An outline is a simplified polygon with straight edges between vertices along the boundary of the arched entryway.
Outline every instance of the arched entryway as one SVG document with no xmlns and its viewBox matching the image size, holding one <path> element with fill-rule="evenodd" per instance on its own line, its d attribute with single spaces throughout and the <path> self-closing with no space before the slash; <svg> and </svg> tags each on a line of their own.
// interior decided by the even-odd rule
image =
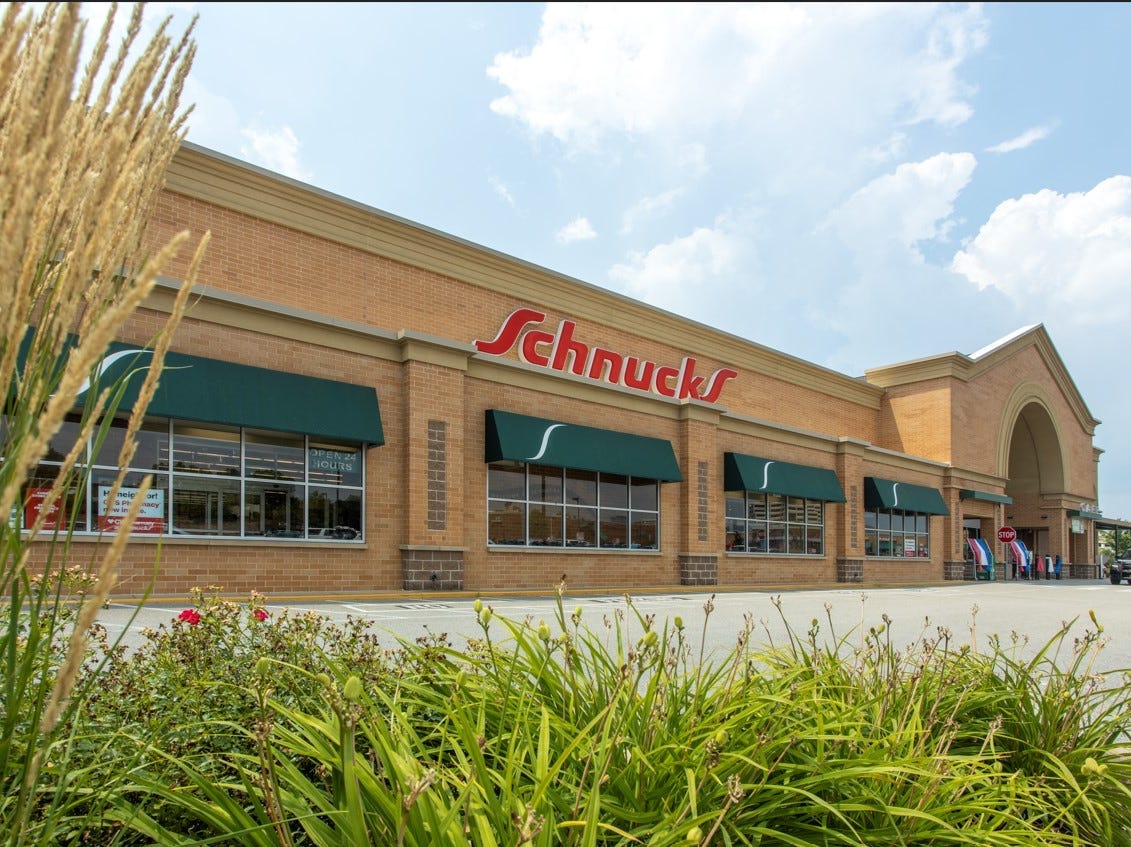
<svg viewBox="0 0 1131 847">
<path fill-rule="evenodd" d="M 1006 523 L 1017 530 L 1018 537 L 1033 554 L 1052 558 L 1059 555 L 1066 561 L 1073 561 L 1075 557 L 1065 530 L 1065 514 L 1062 503 L 1068 476 L 1066 452 L 1055 421 L 1043 392 L 1033 387 L 1021 386 L 1012 397 L 1003 422 L 1005 434 L 999 454 L 1001 473 L 1006 479 L 1005 492 L 1013 500 L 1005 509 Z"/>
</svg>

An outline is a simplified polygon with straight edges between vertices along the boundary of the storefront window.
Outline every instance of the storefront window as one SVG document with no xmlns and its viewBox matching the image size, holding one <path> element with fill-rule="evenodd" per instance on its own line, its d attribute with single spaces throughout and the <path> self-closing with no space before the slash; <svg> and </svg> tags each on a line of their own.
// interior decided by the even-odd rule
<svg viewBox="0 0 1131 847">
<path fill-rule="evenodd" d="M 865 555 L 871 557 L 912 558 L 929 558 L 929 514 L 883 509 L 870 509 L 865 512 Z"/>
<path fill-rule="evenodd" d="M 823 501 L 757 492 L 726 492 L 726 550 L 733 552 L 766 553 L 785 555 L 822 555 L 824 550 L 823 539 L 823 515 L 824 505 Z"/>
<path fill-rule="evenodd" d="M 659 485 L 656 480 L 514 462 L 496 462 L 488 465 L 488 544 L 501 546 L 572 547 L 626 550 L 656 550 L 659 544 Z"/>
<path fill-rule="evenodd" d="M 143 421 L 124 482 L 112 499 L 110 495 L 129 421 L 121 416 L 96 427 L 91 440 L 90 486 L 85 485 L 85 462 L 79 466 L 78 480 L 59 505 L 43 507 L 66 450 L 78 435 L 79 418 L 72 416 L 48 453 L 54 462 L 45 462 L 27 484 L 19 522 L 26 528 L 44 508 L 52 508 L 45 527 L 84 532 L 115 532 L 140 491 L 142 477 L 152 475 L 152 484 L 132 531 L 134 535 L 159 535 L 351 541 L 363 540 L 364 488 L 364 447 L 360 444 L 319 442 L 300 435 L 155 419 Z"/>
</svg>

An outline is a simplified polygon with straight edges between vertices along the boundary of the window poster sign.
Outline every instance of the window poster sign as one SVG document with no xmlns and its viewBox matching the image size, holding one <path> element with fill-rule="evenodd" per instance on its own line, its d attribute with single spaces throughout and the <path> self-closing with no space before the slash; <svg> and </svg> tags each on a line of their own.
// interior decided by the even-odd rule
<svg viewBox="0 0 1131 847">
<path fill-rule="evenodd" d="M 308 455 L 308 467 L 311 472 L 349 474 L 359 473 L 361 465 L 361 451 L 344 451 L 320 448 L 310 448 Z"/>
<path fill-rule="evenodd" d="M 40 515 L 44 502 L 51 490 L 50 488 L 32 488 L 27 491 L 24 510 L 24 528 L 32 527 Z M 48 530 L 63 529 L 67 527 L 66 515 L 62 508 L 62 503 L 57 501 L 50 509 L 43 524 L 43 529 Z"/>
<path fill-rule="evenodd" d="M 119 489 L 113 503 L 108 506 L 107 500 L 112 486 L 104 485 L 99 487 L 99 531 L 116 531 L 138 494 L 138 489 L 124 487 Z M 164 531 L 165 521 L 165 489 L 150 489 L 133 527 L 133 534 L 159 534 Z"/>
</svg>

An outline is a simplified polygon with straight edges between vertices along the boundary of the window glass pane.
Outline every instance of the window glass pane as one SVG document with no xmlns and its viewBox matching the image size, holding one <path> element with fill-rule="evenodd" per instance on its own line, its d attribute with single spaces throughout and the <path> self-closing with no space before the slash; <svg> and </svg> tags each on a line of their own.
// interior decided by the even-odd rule
<svg viewBox="0 0 1131 847">
<path fill-rule="evenodd" d="M 305 517 L 304 486 L 290 484 L 250 482 L 245 483 L 245 535 L 268 538 L 301 538 L 305 536 Z"/>
<path fill-rule="evenodd" d="M 628 514 L 626 510 L 618 509 L 600 509 L 600 516 L 599 545 L 603 547 L 625 549 L 628 542 Z"/>
<path fill-rule="evenodd" d="M 343 488 L 311 487 L 308 506 L 308 536 L 313 539 L 354 540 L 362 540 L 362 495 L 360 491 Z"/>
<path fill-rule="evenodd" d="M 168 419 L 148 418 L 143 421 L 135 439 L 137 447 L 128 467 L 144 470 L 168 470 L 169 436 Z M 98 448 L 93 462 L 97 465 L 117 467 L 128 423 L 126 418 L 120 417 L 112 420 L 106 427 L 100 443 L 96 442 L 100 433 L 96 431 L 94 437 Z"/>
<path fill-rule="evenodd" d="M 926 535 L 916 536 L 917 550 L 917 555 L 920 557 L 929 557 L 929 549 L 928 538 Z"/>
<path fill-rule="evenodd" d="M 782 495 L 771 494 L 767 496 L 768 512 L 768 516 L 771 521 L 783 522 L 786 518 L 785 499 Z"/>
<path fill-rule="evenodd" d="M 603 509 L 612 508 L 628 508 L 628 480 L 626 476 L 610 474 L 601 474 L 599 488 L 599 504 Z M 622 542 L 628 536 L 622 535 Z"/>
<path fill-rule="evenodd" d="M 173 439 L 173 468 L 175 472 L 186 472 L 230 476 L 238 476 L 240 468 L 240 438 L 238 430 L 207 429 L 185 424 L 175 424 Z"/>
<path fill-rule="evenodd" d="M 878 525 L 878 514 L 874 511 L 865 511 L 864 515 L 865 521 L 865 527 L 869 529 L 875 529 Z"/>
<path fill-rule="evenodd" d="M 530 465 L 528 477 L 529 483 L 529 499 L 533 502 L 541 502 L 559 504 L 563 502 L 563 468 L 538 465 Z"/>
<path fill-rule="evenodd" d="M 136 472 L 127 474 L 113 503 L 108 503 L 107 499 L 113 484 L 115 474 L 95 472 L 94 478 L 94 506 L 96 517 L 95 530 L 105 532 L 116 532 L 138 492 L 139 487 L 146 473 Z M 151 486 L 132 531 L 133 535 L 158 535 L 164 533 L 168 525 L 168 476 L 164 474 L 153 474 Z"/>
<path fill-rule="evenodd" d="M 654 480 L 633 478 L 631 482 L 630 491 L 630 508 L 637 510 L 658 511 L 658 485 Z"/>
<path fill-rule="evenodd" d="M 788 527 L 788 553 L 793 554 L 803 554 L 806 552 L 805 541 L 806 543 L 804 526 L 801 524 L 795 524 L 791 523 Z"/>
<path fill-rule="evenodd" d="M 929 524 L 929 516 L 925 514 L 917 514 L 915 517 L 914 531 L 918 533 L 922 534 L 927 533 Z M 908 529 L 912 529 L 909 526 Z"/>
<path fill-rule="evenodd" d="M 792 523 L 803 523 L 805 519 L 805 502 L 803 498 L 789 497 L 787 511 L 788 521 Z"/>
<path fill-rule="evenodd" d="M 47 509 L 43 531 L 50 532 L 57 529 L 61 531 L 68 529 L 84 532 L 88 527 L 85 488 L 79 484 L 80 480 L 75 480 L 53 505 Z M 43 510 L 45 501 L 58 476 L 60 467 L 56 465 L 39 465 L 28 478 L 23 490 L 23 528 L 30 528 Z"/>
<path fill-rule="evenodd" d="M 488 495 L 492 498 L 512 500 L 525 500 L 525 465 L 519 463 L 507 462 L 505 463 L 495 463 L 488 465 Z"/>
<path fill-rule="evenodd" d="M 753 520 L 764 521 L 768 518 L 768 511 L 766 499 L 766 495 L 762 493 L 748 493 L 747 506 L 748 517 Z"/>
<path fill-rule="evenodd" d="M 531 503 L 529 507 L 529 544 L 539 546 L 563 546 L 563 507 L 558 505 Z"/>
<path fill-rule="evenodd" d="M 812 555 L 823 555 L 823 532 L 821 528 L 817 527 L 809 526 L 806 531 L 806 553 Z"/>
<path fill-rule="evenodd" d="M 502 545 L 525 545 L 526 508 L 524 503 L 496 501 L 489 501 L 488 506 L 488 543 Z"/>
<path fill-rule="evenodd" d="M 773 553 L 786 553 L 786 532 L 785 525 L 780 523 L 770 523 L 768 529 L 768 552 Z"/>
<path fill-rule="evenodd" d="M 597 472 L 569 469 L 565 471 L 566 485 L 564 502 L 568 505 L 579 506 L 597 506 Z"/>
<path fill-rule="evenodd" d="M 865 556 L 874 556 L 878 555 L 878 543 L 876 533 L 872 531 L 866 531 L 865 536 Z"/>
<path fill-rule="evenodd" d="M 74 446 L 78 438 L 81 427 L 81 415 L 73 414 L 67 414 L 59 430 L 48 442 L 47 451 L 43 458 L 48 462 L 62 462 Z M 83 451 L 80 455 L 79 462 L 84 463 L 86 459 L 85 446 Z"/>
<path fill-rule="evenodd" d="M 746 521 L 732 518 L 726 520 L 726 539 L 725 543 L 727 551 L 744 551 L 747 549 L 746 528 Z"/>
<path fill-rule="evenodd" d="M 749 536 L 748 544 L 749 548 L 752 552 L 769 552 L 768 542 L 767 525 L 763 523 L 756 523 L 752 522 L 748 524 Z"/>
<path fill-rule="evenodd" d="M 631 545 L 633 549 L 658 549 L 658 523 L 656 515 L 645 512 L 633 512 L 631 516 Z"/>
<path fill-rule="evenodd" d="M 591 508 L 568 506 L 565 513 L 566 525 L 566 545 L 573 547 L 594 547 L 597 543 L 597 509 Z"/>
<path fill-rule="evenodd" d="M 245 434 L 244 465 L 244 473 L 247 478 L 296 481 L 301 482 L 305 481 L 305 437 L 280 434 L 259 433 L 248 430 Z"/>
<path fill-rule="evenodd" d="M 889 514 L 888 517 L 890 529 L 894 532 L 902 532 L 905 528 L 903 512 L 896 511 Z"/>
<path fill-rule="evenodd" d="M 881 530 L 890 530 L 891 526 L 891 514 L 886 511 L 877 511 L 877 527 Z"/>
<path fill-rule="evenodd" d="M 172 530 L 173 534 L 240 536 L 239 481 L 187 476 L 175 476 L 173 486 L 172 519 Z"/>
<path fill-rule="evenodd" d="M 727 518 L 740 518 L 745 517 L 746 502 L 743 492 L 727 492 L 725 500 L 725 513 Z"/>
<path fill-rule="evenodd" d="M 307 453 L 308 482 L 329 485 L 339 485 L 359 487 L 363 485 L 364 452 L 358 444 L 331 444 L 311 441 Z"/>
<path fill-rule="evenodd" d="M 818 525 L 823 524 L 823 503 L 820 501 L 807 500 L 805 509 L 806 513 L 806 521 L 811 525 Z"/>
</svg>

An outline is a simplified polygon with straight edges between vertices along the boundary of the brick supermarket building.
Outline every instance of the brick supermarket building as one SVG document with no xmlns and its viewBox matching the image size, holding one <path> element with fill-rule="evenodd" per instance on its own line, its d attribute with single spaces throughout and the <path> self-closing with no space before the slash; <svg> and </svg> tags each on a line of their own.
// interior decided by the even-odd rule
<svg viewBox="0 0 1131 847">
<path fill-rule="evenodd" d="M 192 308 L 178 329 L 129 479 L 156 478 L 119 579 L 119 592 L 141 595 L 154 577 L 158 596 L 216 584 L 227 592 L 312 593 L 438 590 L 550 589 L 564 578 L 569 589 L 852 583 L 924 583 L 975 578 L 972 538 L 984 539 L 1002 577 L 1014 549 L 997 541 L 998 529 L 1011 525 L 1028 551 L 1062 557 L 1066 574 L 1092 575 L 1098 513 L 1096 424 L 1043 326 L 1028 327 L 972 355 L 953 353 L 875 369 L 852 378 L 186 143 L 171 168 L 151 233 L 154 245 L 182 230 L 213 233 Z M 113 436 L 91 463 L 92 483 L 61 519 L 74 531 L 78 545 L 104 543 L 123 507 L 100 496 L 115 470 Z M 179 285 L 177 267 L 120 338 L 118 366 L 139 361 Z M 40 467 L 41 482 L 53 477 L 51 461 Z M 33 484 L 25 511 L 36 508 Z"/>
</svg>

